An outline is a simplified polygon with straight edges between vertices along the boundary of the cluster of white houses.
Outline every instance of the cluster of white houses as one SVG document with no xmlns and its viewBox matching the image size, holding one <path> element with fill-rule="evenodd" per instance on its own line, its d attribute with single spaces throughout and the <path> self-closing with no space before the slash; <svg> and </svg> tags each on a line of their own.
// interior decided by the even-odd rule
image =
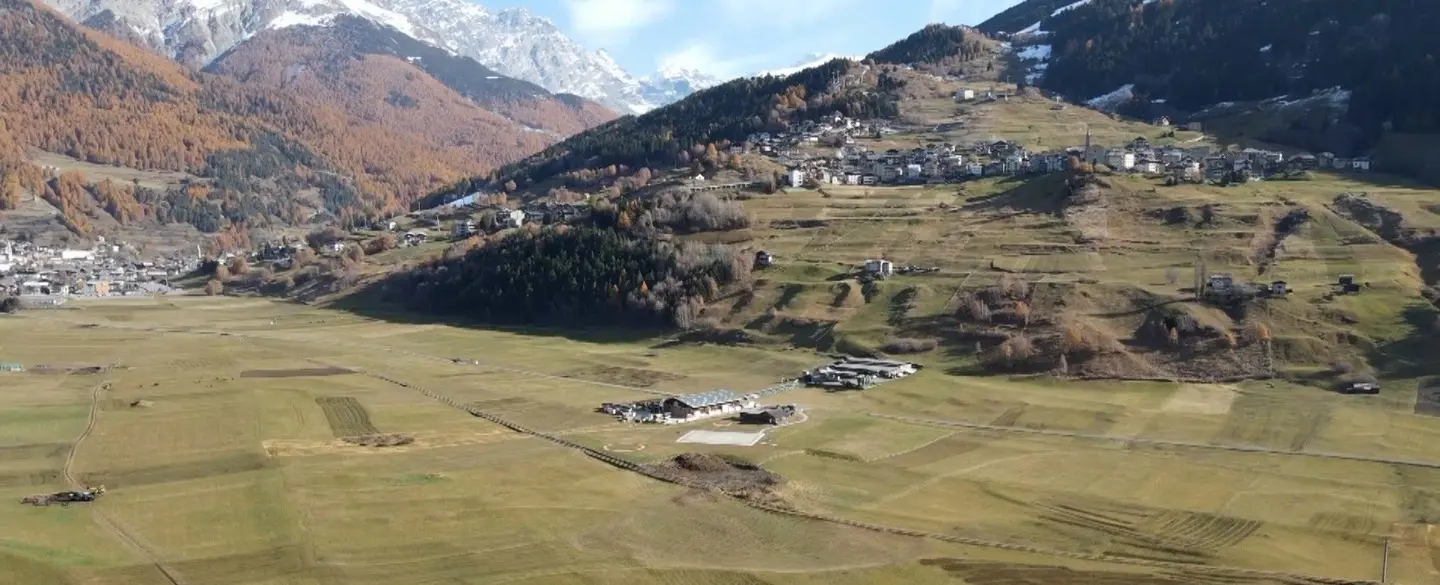
<svg viewBox="0 0 1440 585">
<path fill-rule="evenodd" d="M 674 424 L 727 415 L 734 415 L 757 408 L 759 394 L 738 394 L 728 390 L 718 389 L 699 393 L 625 404 L 619 403 L 606 403 L 601 405 L 600 411 L 617 417 L 624 421 L 632 422 Z"/>
<path fill-rule="evenodd" d="M 96 296 L 161 294 L 170 292 L 169 280 L 187 273 L 197 266 L 198 258 L 164 257 L 151 261 L 135 261 L 121 256 L 121 245 L 107 244 L 101 238 L 93 249 L 64 249 L 45 247 L 22 241 L 0 241 L 0 294 L 19 296 Z"/>
<path fill-rule="evenodd" d="M 857 389 L 861 390 L 869 388 L 885 381 L 907 377 L 917 372 L 921 366 L 911 363 L 882 359 L 849 357 L 804 373 L 801 379 L 806 385 L 834 390 Z"/>
<path fill-rule="evenodd" d="M 790 186 L 910 184 L 958 182 L 986 177 L 1052 173 L 1066 170 L 1072 160 L 1106 166 L 1115 171 L 1154 175 L 1169 175 L 1183 181 L 1261 180 L 1281 174 L 1320 169 L 1331 169 L 1364 172 L 1372 169 L 1369 157 L 1345 158 L 1328 153 L 1288 156 L 1281 152 L 1249 148 L 1242 150 L 1218 150 L 1209 146 L 1158 146 L 1141 137 L 1124 145 L 1112 147 L 1093 145 L 1034 152 L 1009 140 L 981 141 L 966 145 L 935 143 L 906 150 L 892 149 L 881 152 L 854 145 L 845 145 L 829 156 L 817 156 L 792 164 L 786 173 Z"/>
</svg>

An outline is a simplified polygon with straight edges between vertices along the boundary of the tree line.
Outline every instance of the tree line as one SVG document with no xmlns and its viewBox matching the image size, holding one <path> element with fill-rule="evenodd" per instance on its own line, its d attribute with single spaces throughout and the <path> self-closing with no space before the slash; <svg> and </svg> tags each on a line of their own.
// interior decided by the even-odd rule
<svg viewBox="0 0 1440 585">
<path fill-rule="evenodd" d="M 521 230 L 496 241 L 477 243 L 467 253 L 438 258 L 412 269 L 390 275 L 379 286 L 384 298 L 420 311 L 465 316 L 493 323 L 546 323 L 688 328 L 696 322 L 705 303 L 719 297 L 723 288 L 749 279 L 750 262 L 731 248 L 720 245 L 667 242 L 610 229 L 561 227 Z"/>
</svg>

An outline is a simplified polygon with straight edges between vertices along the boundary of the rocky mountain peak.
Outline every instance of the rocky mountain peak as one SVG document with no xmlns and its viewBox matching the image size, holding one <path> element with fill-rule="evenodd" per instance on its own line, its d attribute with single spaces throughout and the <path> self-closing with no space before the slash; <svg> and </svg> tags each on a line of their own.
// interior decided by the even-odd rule
<svg viewBox="0 0 1440 585">
<path fill-rule="evenodd" d="M 641 113 L 688 95 L 687 87 L 697 88 L 698 77 L 686 76 L 690 83 L 682 87 L 663 82 L 658 88 L 628 73 L 603 51 L 590 51 L 567 37 L 552 21 L 519 7 L 493 12 L 469 0 L 45 0 L 48 4 L 78 22 L 86 22 L 108 11 L 110 16 L 93 21 L 104 23 L 105 31 L 143 43 L 191 67 L 201 68 L 263 30 L 296 26 L 329 26 L 341 13 L 362 17 L 458 55 L 470 57 L 501 74 L 537 84 L 555 93 L 569 93 L 590 99 L 623 113 Z"/>
</svg>

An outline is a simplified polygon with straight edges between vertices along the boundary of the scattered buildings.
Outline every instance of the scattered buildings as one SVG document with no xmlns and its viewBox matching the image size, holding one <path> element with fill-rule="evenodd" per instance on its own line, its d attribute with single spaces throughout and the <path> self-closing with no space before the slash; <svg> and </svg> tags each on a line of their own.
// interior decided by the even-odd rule
<svg viewBox="0 0 1440 585">
<path fill-rule="evenodd" d="M 866 389 L 885 381 L 914 375 L 920 369 L 919 365 L 899 361 L 880 359 L 849 357 L 811 371 L 804 372 L 801 379 L 806 385 L 834 390 L 855 389 Z"/>
<path fill-rule="evenodd" d="M 602 404 L 600 411 L 630 422 L 638 422 L 672 424 L 689 422 L 702 419 L 739 413 L 756 408 L 758 395 L 753 394 L 741 395 L 728 390 L 719 389 L 706 392 L 627 404 L 611 403 Z"/>
<path fill-rule="evenodd" d="M 1303 154 L 1291 158 L 1280 152 L 1249 148 L 1242 150 L 1219 150 L 1209 146 L 1154 145 L 1141 136 L 1123 145 L 1108 147 L 1091 144 L 1034 152 L 1010 140 L 979 141 L 967 144 L 943 142 L 907 149 L 872 150 L 856 143 L 857 138 L 877 138 L 894 131 L 881 121 L 858 121 L 838 114 L 819 122 L 803 122 L 786 133 L 756 133 L 748 137 L 743 150 L 771 158 L 786 168 L 786 183 L 796 187 L 808 184 L 864 185 L 954 183 L 986 177 L 1057 173 L 1068 170 L 1071 160 L 1105 166 L 1116 172 L 1169 176 L 1178 182 L 1236 182 L 1265 179 L 1305 170 L 1324 169 L 1367 172 L 1372 166 L 1369 158 L 1351 159 Z M 956 100 L 975 99 L 974 90 L 957 90 Z M 816 154 L 810 144 L 836 149 L 830 154 Z M 1171 121 L 1162 117 L 1154 121 L 1166 126 Z M 999 99 L 987 94 L 983 99 Z"/>
</svg>

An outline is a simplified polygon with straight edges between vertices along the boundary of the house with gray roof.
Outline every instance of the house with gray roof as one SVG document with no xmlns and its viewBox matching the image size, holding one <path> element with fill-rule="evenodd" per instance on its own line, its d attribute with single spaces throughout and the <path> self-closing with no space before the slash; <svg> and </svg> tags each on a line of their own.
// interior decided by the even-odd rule
<svg viewBox="0 0 1440 585">
<path fill-rule="evenodd" d="M 679 422 L 720 415 L 740 412 L 754 407 L 754 396 L 742 395 L 723 389 L 717 389 L 694 394 L 665 398 L 662 403 L 662 409 L 672 420 Z"/>
</svg>

